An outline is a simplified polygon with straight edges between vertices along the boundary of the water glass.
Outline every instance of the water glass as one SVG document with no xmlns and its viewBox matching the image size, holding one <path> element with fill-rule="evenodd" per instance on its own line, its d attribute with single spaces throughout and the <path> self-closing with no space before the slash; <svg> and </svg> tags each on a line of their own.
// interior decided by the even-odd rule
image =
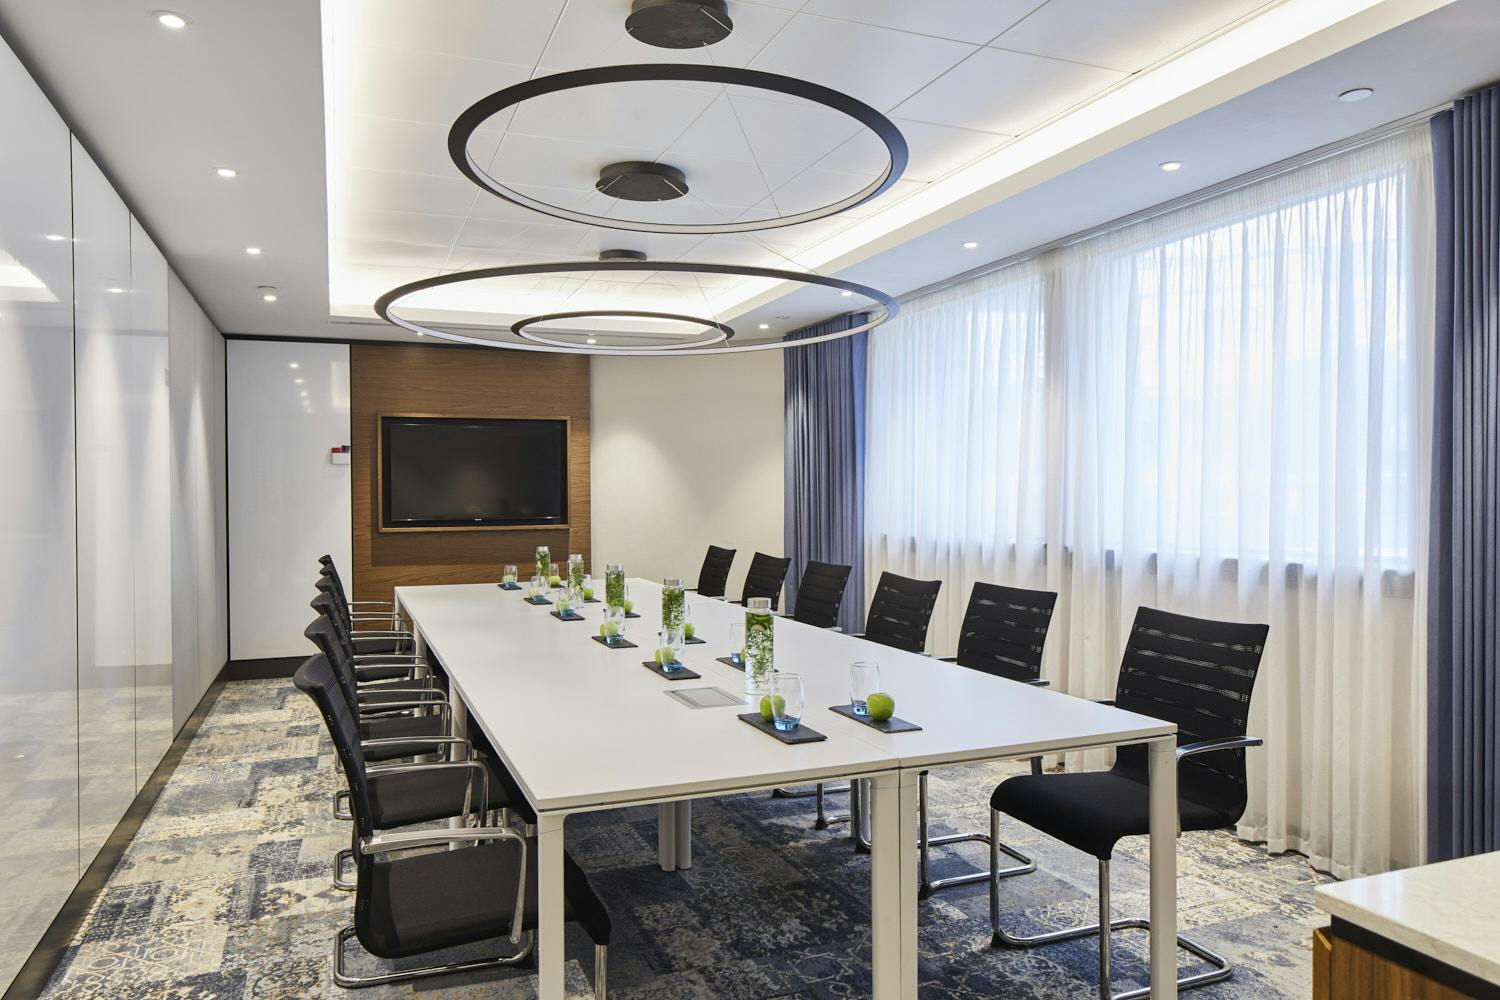
<svg viewBox="0 0 1500 1000">
<path fill-rule="evenodd" d="M 797 729 L 804 710 L 804 693 L 801 675 L 777 672 L 772 674 L 770 683 L 773 723 L 778 730 L 789 732 Z"/>
<path fill-rule="evenodd" d="M 546 588 L 546 582 L 545 578 L 538 574 L 533 576 L 530 584 L 529 597 L 534 600 L 545 596 Z"/>
<path fill-rule="evenodd" d="M 878 664 L 868 661 L 856 661 L 851 665 L 849 678 L 851 706 L 855 714 L 861 716 L 868 716 L 867 701 L 869 695 L 880 691 L 880 677 Z"/>
<path fill-rule="evenodd" d="M 608 644 L 615 645 L 625 640 L 626 619 L 622 607 L 606 605 L 604 616 L 604 622 L 601 633 Z"/>
<path fill-rule="evenodd" d="M 573 612 L 573 598 L 571 588 L 559 588 L 554 591 L 553 598 L 556 612 L 562 617 L 569 617 Z"/>
<path fill-rule="evenodd" d="M 502 579 L 502 583 L 506 585 L 516 585 L 518 578 L 518 566 L 510 563 L 503 566 Z"/>
<path fill-rule="evenodd" d="M 659 643 L 657 651 L 657 661 L 664 672 L 669 673 L 682 669 L 683 664 L 681 659 L 685 645 L 682 628 L 665 628 L 659 634 Z"/>
<path fill-rule="evenodd" d="M 734 622 L 729 626 L 728 641 L 731 648 L 730 658 L 737 667 L 743 667 L 745 655 L 745 630 L 743 622 Z"/>
<path fill-rule="evenodd" d="M 581 580 L 580 587 L 580 599 L 584 601 L 592 600 L 594 596 L 593 582 L 590 574 L 584 573 Z"/>
</svg>

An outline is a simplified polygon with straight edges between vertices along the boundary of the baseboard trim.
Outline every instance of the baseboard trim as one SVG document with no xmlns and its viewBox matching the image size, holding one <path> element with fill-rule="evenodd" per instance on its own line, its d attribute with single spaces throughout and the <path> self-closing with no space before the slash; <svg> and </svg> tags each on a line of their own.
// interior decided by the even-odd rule
<svg viewBox="0 0 1500 1000">
<path fill-rule="evenodd" d="M 294 675 L 296 670 L 306 658 L 305 656 L 292 656 L 254 659 L 230 660 L 226 668 L 226 679 L 232 681 L 290 678 Z"/>
<path fill-rule="evenodd" d="M 159 797 L 230 677 L 226 662 L 190 715 L 166 752 L 80 879 L 0 1000 L 36 1000 L 42 993 L 142 823 Z"/>
</svg>

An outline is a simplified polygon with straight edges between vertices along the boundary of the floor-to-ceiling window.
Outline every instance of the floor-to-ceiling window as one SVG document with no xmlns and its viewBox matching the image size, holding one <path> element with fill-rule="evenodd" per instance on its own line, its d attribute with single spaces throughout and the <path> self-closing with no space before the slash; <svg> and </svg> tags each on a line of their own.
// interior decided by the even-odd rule
<svg viewBox="0 0 1500 1000">
<path fill-rule="evenodd" d="M 1345 875 L 1421 861 L 1423 617 L 1420 608 L 1425 534 L 1433 259 L 1430 156 L 1426 128 L 1410 130 L 1070 246 L 909 304 L 900 319 L 871 336 L 867 408 L 867 567 L 946 581 L 931 645 L 950 652 L 972 582 L 988 580 L 1055 590 L 1060 596 L 1045 672 L 1070 694 L 1110 695 L 1129 622 L 1141 604 L 1197 615 L 1269 622 L 1272 633 L 1251 719 L 1267 748 L 1250 755 L 1253 792 L 1241 834 L 1308 854 L 1317 866 Z"/>
</svg>

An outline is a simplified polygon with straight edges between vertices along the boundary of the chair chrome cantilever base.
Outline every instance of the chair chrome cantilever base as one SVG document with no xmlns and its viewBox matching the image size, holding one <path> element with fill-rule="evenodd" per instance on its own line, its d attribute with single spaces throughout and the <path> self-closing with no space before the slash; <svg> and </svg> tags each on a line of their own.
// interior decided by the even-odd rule
<svg viewBox="0 0 1500 1000">
<path fill-rule="evenodd" d="M 846 793 L 850 791 L 850 785 L 829 785 L 820 782 L 812 789 L 801 789 L 786 787 L 774 788 L 771 798 L 794 799 L 817 797 L 817 815 L 814 826 L 815 830 L 823 830 L 835 824 L 849 821 L 849 815 L 829 817 L 826 812 L 825 795 Z"/>
<path fill-rule="evenodd" d="M 513 955 L 395 971 L 371 976 L 352 976 L 346 971 L 345 962 L 348 941 L 356 935 L 355 927 L 347 926 L 338 931 L 335 938 L 334 984 L 346 989 L 358 989 L 428 977 L 514 966 L 523 962 L 531 956 L 536 936 L 530 932 L 525 935 L 519 951 Z M 602 981 L 602 964 L 596 972 L 596 997 L 603 1000 L 603 994 L 598 991 L 598 983 Z"/>
<path fill-rule="evenodd" d="M 992 842 L 992 834 L 977 832 L 961 833 L 931 837 L 928 831 L 928 772 L 920 772 L 919 779 L 918 817 L 919 823 L 919 899 L 924 899 L 941 890 L 957 886 L 979 883 L 991 878 L 1007 878 L 1035 872 L 1037 867 L 1035 861 L 1018 850 L 1002 842 L 997 845 Z M 930 878 L 930 848 L 968 842 L 981 843 L 991 847 L 991 868 L 985 871 L 934 879 Z M 1004 868 L 996 868 L 997 855 L 1003 853 L 1018 863 Z M 1041 773 L 1041 758 L 1032 758 L 1032 773 Z"/>
<path fill-rule="evenodd" d="M 990 879 L 989 900 L 993 935 L 990 947 L 1031 948 L 1096 935 L 1100 936 L 1099 965 L 1099 1000 L 1144 1000 L 1151 995 L 1150 985 L 1114 994 L 1111 978 L 1110 932 L 1117 930 L 1150 930 L 1150 920 L 1143 918 L 1110 919 L 1110 862 L 1102 859 L 1099 864 L 1099 888 L 1100 922 L 1026 936 L 1011 935 L 999 925 L 999 878 Z M 1233 971 L 1228 960 L 1216 952 L 1180 934 L 1176 937 L 1178 947 L 1191 953 L 1209 965 L 1208 970 L 1177 978 L 1179 992 L 1230 979 Z M 991 810 L 991 839 L 996 841 L 998 833 L 998 812 Z M 998 866 L 999 852 L 991 843 L 991 868 Z"/>
</svg>

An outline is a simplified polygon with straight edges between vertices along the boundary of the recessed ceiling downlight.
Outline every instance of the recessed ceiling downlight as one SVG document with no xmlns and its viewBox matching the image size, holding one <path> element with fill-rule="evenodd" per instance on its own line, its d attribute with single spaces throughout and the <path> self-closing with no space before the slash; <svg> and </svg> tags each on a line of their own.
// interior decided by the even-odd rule
<svg viewBox="0 0 1500 1000">
<path fill-rule="evenodd" d="M 222 166 L 215 169 L 218 177 L 226 179 L 231 179 L 238 176 L 238 171 L 230 167 Z"/>
<path fill-rule="evenodd" d="M 173 30 L 180 30 L 186 27 L 189 23 L 188 19 L 183 15 L 173 11 L 165 10 L 160 10 L 153 13 L 153 17 L 161 26 Z"/>
<path fill-rule="evenodd" d="M 1160 163 L 1160 169 L 1165 172 L 1177 172 L 1182 168 L 1183 164 L 1179 161 L 1172 160 Z"/>
<path fill-rule="evenodd" d="M 278 301 L 278 289 L 274 286 L 263 285 L 257 287 L 257 291 L 264 302 L 271 303 Z"/>
<path fill-rule="evenodd" d="M 672 49 L 695 49 L 721 41 L 733 31 L 733 23 L 724 0 L 635 0 L 625 22 L 626 32 L 637 41 L 658 47 Z"/>
<path fill-rule="evenodd" d="M 1343 92 L 1338 95 L 1339 101 L 1346 103 L 1352 103 L 1362 101 L 1374 95 L 1374 89 L 1367 87 L 1358 87 Z"/>
</svg>

